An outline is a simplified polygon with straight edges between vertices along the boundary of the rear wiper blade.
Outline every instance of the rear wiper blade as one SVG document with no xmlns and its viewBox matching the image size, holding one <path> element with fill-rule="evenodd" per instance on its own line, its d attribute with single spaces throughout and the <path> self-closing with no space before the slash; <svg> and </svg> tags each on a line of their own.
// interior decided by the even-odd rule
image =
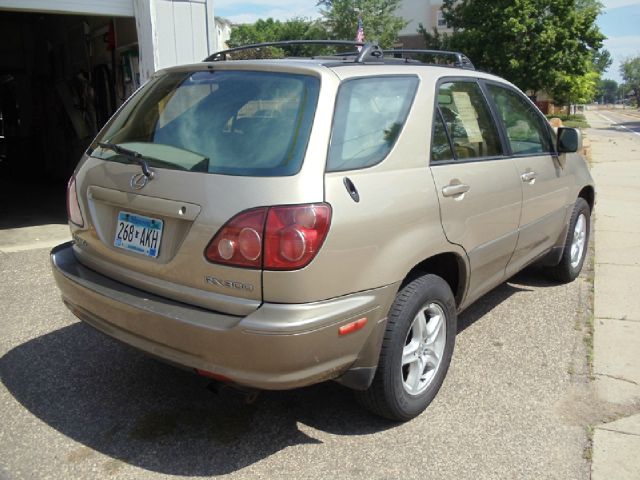
<svg viewBox="0 0 640 480">
<path fill-rule="evenodd" d="M 140 165 L 143 173 L 148 179 L 152 179 L 154 175 L 154 171 L 150 170 L 148 165 L 147 160 L 156 161 L 161 161 L 153 157 L 142 155 L 141 153 L 125 148 L 113 143 L 107 142 L 98 142 L 98 145 L 103 148 L 111 150 L 119 154 L 124 156 Z"/>
</svg>

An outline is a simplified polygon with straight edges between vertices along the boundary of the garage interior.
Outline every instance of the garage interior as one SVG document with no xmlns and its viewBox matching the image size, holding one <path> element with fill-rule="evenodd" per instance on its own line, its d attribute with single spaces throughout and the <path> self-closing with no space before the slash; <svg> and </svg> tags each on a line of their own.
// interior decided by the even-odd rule
<svg viewBox="0 0 640 480">
<path fill-rule="evenodd" d="M 0 229 L 14 228 L 51 223 L 66 223 L 66 183 L 82 154 L 101 127 L 118 107 L 140 84 L 136 26 L 134 18 L 0 11 Z"/>
</svg>

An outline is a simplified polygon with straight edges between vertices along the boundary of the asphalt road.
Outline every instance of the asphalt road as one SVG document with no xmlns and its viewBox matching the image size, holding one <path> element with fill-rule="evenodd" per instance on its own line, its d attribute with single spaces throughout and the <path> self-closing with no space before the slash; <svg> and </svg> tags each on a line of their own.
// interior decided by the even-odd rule
<svg viewBox="0 0 640 480">
<path fill-rule="evenodd" d="M 445 479 L 524 478 L 588 479 L 590 470 L 584 454 L 587 444 L 585 405 L 589 403 L 584 336 L 589 287 L 585 274 L 570 285 L 555 285 L 546 281 L 537 270 L 528 271 L 494 290 L 461 316 L 456 350 L 449 374 L 435 402 L 418 418 L 406 424 L 395 424 L 373 417 L 358 407 L 349 391 L 333 383 L 287 392 L 265 392 L 250 406 L 231 395 L 210 393 L 204 379 L 160 363 L 106 337 L 78 321 L 63 307 L 49 270 L 47 249 L 0 253 L 0 324 L 3 330 L 0 339 L 0 478 L 59 479 L 203 477 L 227 474 L 230 478 L 441 478 Z"/>
<path fill-rule="evenodd" d="M 610 110 L 596 111 L 595 113 L 603 119 L 612 124 L 610 128 L 618 132 L 625 134 L 629 134 L 640 137 L 640 112 L 636 110 L 627 111 L 618 109 L 616 110 Z"/>
</svg>

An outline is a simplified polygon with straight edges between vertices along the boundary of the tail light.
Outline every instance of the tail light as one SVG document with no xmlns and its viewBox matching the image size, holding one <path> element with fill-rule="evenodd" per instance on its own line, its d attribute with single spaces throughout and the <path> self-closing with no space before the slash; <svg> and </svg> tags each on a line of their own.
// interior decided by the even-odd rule
<svg viewBox="0 0 640 480">
<path fill-rule="evenodd" d="M 331 215 L 331 210 L 328 204 L 307 204 L 289 206 L 263 207 L 243 212 L 232 219 L 215 235 L 205 250 L 205 256 L 210 262 L 234 266 L 253 268 L 263 268 L 267 270 L 292 270 L 301 268 L 310 263 L 320 249 L 328 232 Z"/>
<path fill-rule="evenodd" d="M 84 223 L 78 200 L 76 188 L 76 180 L 74 175 L 69 180 L 67 190 L 67 209 L 68 217 L 70 221 L 78 226 L 83 227 Z"/>
<path fill-rule="evenodd" d="M 330 207 L 325 204 L 313 204 L 308 205 L 273 207 L 269 209 L 265 231 L 264 254 L 264 268 L 268 270 L 288 270 L 301 268 L 307 265 L 316 255 L 323 243 L 328 231 L 331 213 Z"/>
<path fill-rule="evenodd" d="M 214 237 L 207 247 L 205 254 L 206 258 L 211 262 L 236 266 L 256 268 L 262 268 L 262 241 L 267 208 L 263 207 L 241 213 L 228 222 Z"/>
</svg>

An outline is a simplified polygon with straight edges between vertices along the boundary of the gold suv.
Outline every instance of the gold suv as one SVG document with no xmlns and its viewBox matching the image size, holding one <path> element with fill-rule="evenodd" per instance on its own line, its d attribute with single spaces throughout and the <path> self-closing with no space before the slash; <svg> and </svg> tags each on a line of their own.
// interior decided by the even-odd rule
<svg viewBox="0 0 640 480">
<path fill-rule="evenodd" d="M 582 155 L 580 132 L 566 127 L 554 131 L 533 103 L 515 86 L 498 77 L 474 70 L 467 58 L 455 52 L 383 51 L 373 43 L 341 42 L 354 52 L 319 57 L 251 60 L 230 60 L 242 48 L 219 52 L 202 63 L 161 70 L 116 113 L 83 156 L 68 186 L 68 212 L 73 241 L 56 247 L 51 254 L 54 275 L 66 305 L 79 318 L 108 335 L 162 359 L 232 385 L 262 389 L 289 389 L 332 379 L 355 390 L 360 401 L 374 413 L 396 420 L 408 420 L 423 411 L 441 387 L 454 349 L 457 315 L 475 300 L 529 264 L 539 261 L 558 281 L 571 282 L 580 272 L 586 255 L 594 196 L 594 185 Z M 426 54 L 429 64 L 413 60 Z"/>
</svg>

